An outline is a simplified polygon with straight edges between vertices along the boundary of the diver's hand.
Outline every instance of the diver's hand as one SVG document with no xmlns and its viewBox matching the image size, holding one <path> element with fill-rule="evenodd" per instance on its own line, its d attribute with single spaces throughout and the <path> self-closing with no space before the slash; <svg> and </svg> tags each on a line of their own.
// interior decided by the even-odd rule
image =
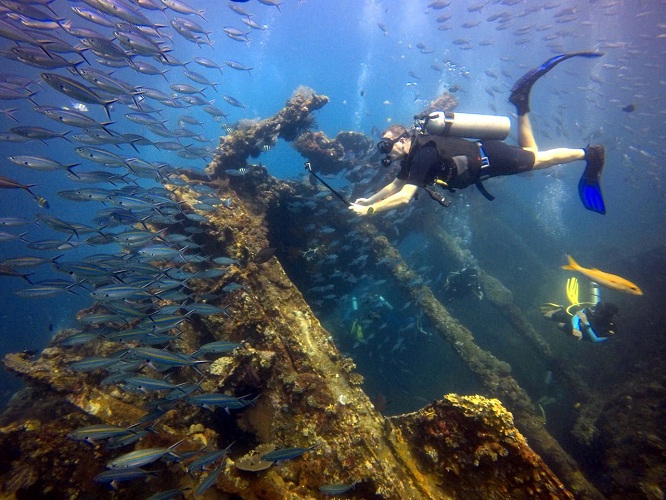
<svg viewBox="0 0 666 500">
<path fill-rule="evenodd" d="M 370 200 L 367 198 L 360 198 L 353 202 L 354 204 L 367 206 L 371 204 Z"/>
<path fill-rule="evenodd" d="M 356 214 L 362 216 L 368 215 L 368 206 L 356 203 L 351 203 L 348 208 Z"/>
</svg>

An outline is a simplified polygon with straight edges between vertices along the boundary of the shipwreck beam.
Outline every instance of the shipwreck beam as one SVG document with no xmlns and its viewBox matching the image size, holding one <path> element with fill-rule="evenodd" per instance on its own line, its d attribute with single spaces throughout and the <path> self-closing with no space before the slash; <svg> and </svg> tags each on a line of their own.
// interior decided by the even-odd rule
<svg viewBox="0 0 666 500">
<path fill-rule="evenodd" d="M 152 440 L 162 446 L 183 438 L 189 443 L 186 449 L 197 449 L 197 442 L 215 445 L 219 436 L 234 432 L 244 438 L 237 444 L 215 484 L 218 491 L 248 499 L 305 498 L 320 497 L 319 485 L 359 481 L 353 494 L 365 498 L 377 495 L 387 499 L 486 498 L 498 492 L 509 492 L 512 498 L 571 498 L 570 494 L 514 428 L 511 415 L 498 402 L 480 397 L 462 398 L 452 395 L 412 415 L 388 419 L 378 413 L 360 386 L 363 378 L 353 371 L 353 361 L 343 357 L 275 258 L 261 264 L 254 258 L 259 250 L 268 246 L 264 207 L 274 192 L 287 186 L 268 177 L 254 189 L 263 195 L 246 198 L 226 186 L 219 187 L 218 196 L 234 198 L 234 210 L 223 208 L 213 214 L 206 212 L 204 247 L 217 248 L 241 263 L 216 283 L 191 284 L 196 294 L 210 293 L 230 282 L 243 285 L 228 299 L 231 316 L 207 317 L 184 328 L 180 347 L 188 352 L 207 338 L 243 340 L 245 345 L 231 358 L 223 358 L 214 363 L 201 386 L 206 391 L 261 393 L 255 405 L 237 415 L 231 428 L 202 409 L 182 405 L 163 416 Z M 143 398 L 98 385 L 98 377 L 73 373 L 66 364 L 80 357 L 80 349 L 66 349 L 53 345 L 38 359 L 13 354 L 5 360 L 5 366 L 41 390 L 42 417 L 31 413 L 30 404 L 17 401 L 0 428 L 0 450 L 9 454 L 10 448 L 27 448 L 28 442 L 38 443 L 43 460 L 28 464 L 30 455 L 13 461 L 2 477 L 8 494 L 47 492 L 39 477 L 50 478 L 49 488 L 82 494 L 100 494 L 100 487 L 91 481 L 111 452 L 68 441 L 65 435 L 88 419 L 125 426 L 144 414 Z M 237 467 L 243 453 L 261 444 L 282 447 L 316 447 L 305 456 L 259 473 L 246 472 Z M 167 484 L 170 488 L 193 486 L 193 479 L 176 463 L 163 483 L 149 480 L 145 485 L 120 487 L 118 498 L 132 498 Z M 197 193 L 188 187 L 174 188 L 181 205 L 195 206 Z M 109 352 L 106 341 L 83 348 L 88 355 Z M 48 408 L 60 407 L 63 415 L 47 421 Z M 69 460 L 57 460 L 64 449 Z M 187 183 L 190 187 L 200 181 L 190 178 Z"/>
<path fill-rule="evenodd" d="M 373 225 L 364 221 L 359 227 L 371 241 L 376 260 L 389 260 L 391 272 L 406 294 L 421 307 L 424 313 L 433 323 L 439 335 L 449 343 L 470 369 L 480 380 L 491 394 L 506 403 L 535 449 L 549 458 L 550 462 L 557 473 L 573 491 L 576 495 L 586 498 L 602 498 L 601 494 L 582 474 L 576 463 L 547 431 L 544 427 L 542 417 L 536 413 L 534 405 L 528 395 L 510 374 L 512 368 L 475 344 L 472 333 L 457 320 L 448 311 L 436 298 L 429 287 L 422 285 L 413 287 L 413 283 L 420 281 L 418 275 L 410 269 L 399 253 Z M 463 249 L 458 249 L 458 253 L 463 254 Z"/>
<path fill-rule="evenodd" d="M 221 494 L 232 494 L 244 499 L 321 498 L 320 485 L 358 481 L 353 496 L 398 499 L 486 498 L 507 494 L 512 498 L 572 498 L 560 481 L 530 448 L 499 401 L 479 397 L 447 396 L 416 413 L 388 419 L 379 414 L 361 388 L 362 377 L 354 372 L 353 360 L 342 356 L 276 258 L 259 258 L 260 251 L 278 243 L 268 240 L 267 208 L 283 193 L 295 193 L 299 187 L 271 178 L 264 168 L 256 168 L 234 188 L 222 171 L 239 168 L 280 136 L 291 141 L 313 124 L 311 113 L 329 100 L 302 88 L 274 118 L 242 125 L 222 140 L 216 157 L 207 170 L 213 181 L 192 174 L 169 186 L 180 207 L 197 222 L 184 216 L 178 229 L 197 229 L 197 243 L 209 257 L 229 257 L 239 262 L 216 279 L 187 281 L 193 298 L 222 300 L 229 313 L 195 318 L 184 324 L 171 349 L 187 354 L 211 339 L 243 342 L 233 355 L 214 360 L 202 381 L 190 367 L 174 374 L 176 381 L 199 382 L 202 391 L 258 395 L 254 405 L 227 417 L 183 402 L 161 416 L 154 430 L 137 448 L 172 445 L 176 440 L 185 439 L 179 453 L 236 441 L 213 486 Z M 100 383 L 101 375 L 72 372 L 68 362 L 87 356 L 108 356 L 119 348 L 102 339 L 81 347 L 65 348 L 56 341 L 35 360 L 27 355 L 9 355 L 4 366 L 27 379 L 30 389 L 14 400 L 0 422 L 0 490 L 5 497 L 37 497 L 61 494 L 68 497 L 101 496 L 103 487 L 91 481 L 114 452 L 99 445 L 93 447 L 67 439 L 67 433 L 86 423 L 103 422 L 126 426 L 145 416 L 150 398 Z M 415 290 L 406 284 L 415 276 L 388 242 L 370 224 L 362 224 L 378 257 L 389 256 L 395 263 L 392 272 L 492 393 L 508 401 L 520 424 L 539 448 L 560 459 L 555 463 L 570 487 L 582 497 L 599 497 L 555 441 L 544 430 L 528 398 L 509 374 L 511 368 L 474 344 L 471 333 L 451 317 L 425 286 Z M 136 498 L 168 488 L 195 488 L 201 478 L 185 473 L 185 461 L 165 465 L 159 478 L 121 486 L 116 498 Z M 312 448 L 306 455 L 260 472 L 243 470 L 244 454 L 262 446 Z M 220 199 L 233 200 L 210 211 L 197 210 L 198 182 L 214 188 Z"/>
<path fill-rule="evenodd" d="M 435 223 L 428 224 L 430 237 L 436 242 L 437 246 L 447 259 L 454 261 L 460 268 L 473 262 L 480 271 L 479 278 L 485 292 L 485 299 L 494 306 L 511 325 L 516 333 L 528 343 L 541 357 L 566 383 L 575 400 L 581 403 L 577 420 L 572 431 L 574 435 L 580 443 L 588 445 L 596 434 L 595 421 L 604 402 L 602 396 L 595 392 L 582 380 L 577 371 L 564 360 L 555 356 L 549 345 L 537 331 L 513 300 L 513 294 L 500 280 L 486 272 L 479 266 L 469 250 L 461 247 L 455 238 L 445 231 L 437 221 L 431 221 Z M 511 245 L 519 246 L 520 238 L 512 237 L 512 232 L 503 228 L 501 232 L 507 237 L 511 238 Z M 538 259 L 532 258 L 534 265 L 542 266 Z M 543 268 L 542 275 L 547 271 Z M 499 224 L 493 220 L 492 224 Z"/>
</svg>

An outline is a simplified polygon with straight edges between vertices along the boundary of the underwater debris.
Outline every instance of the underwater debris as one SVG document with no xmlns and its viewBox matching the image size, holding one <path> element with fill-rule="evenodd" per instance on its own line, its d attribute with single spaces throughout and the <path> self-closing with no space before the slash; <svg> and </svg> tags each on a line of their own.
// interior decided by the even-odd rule
<svg viewBox="0 0 666 500">
<path fill-rule="evenodd" d="M 475 343 L 471 332 L 460 323 L 437 299 L 427 285 L 413 286 L 418 277 L 402 259 L 397 249 L 391 246 L 386 238 L 370 223 L 364 222 L 359 225 L 359 230 L 365 233 L 372 244 L 372 250 L 377 260 L 387 259 L 393 263 L 390 270 L 397 281 L 422 309 L 425 316 L 431 320 L 438 334 L 450 344 L 469 368 L 476 375 L 490 393 L 502 398 L 506 402 L 537 451 L 547 455 L 551 465 L 557 472 L 577 494 L 584 492 L 592 497 L 601 497 L 596 488 L 583 477 L 574 461 L 542 425 L 540 421 L 541 417 L 526 392 L 510 374 L 511 366 L 498 359 L 489 352 L 482 349 Z M 510 296 L 502 298 L 504 303 L 510 300 Z M 488 292 L 487 283 L 483 281 L 484 288 Z"/>
<path fill-rule="evenodd" d="M 341 356 L 275 258 L 259 267 L 252 261 L 257 249 L 267 247 L 263 215 L 248 215 L 249 200 L 227 187 L 223 195 L 237 199 L 237 209 L 207 213 L 206 231 L 197 240 L 205 247 L 223 249 L 235 263 L 217 286 L 238 280 L 245 289 L 232 292 L 239 297 L 227 306 L 231 315 L 202 316 L 181 326 L 182 345 L 190 346 L 183 352 L 192 352 L 212 339 L 244 342 L 243 349 L 236 349 L 225 370 L 216 375 L 209 374 L 200 385 L 201 393 L 233 392 L 238 397 L 249 393 L 262 394 L 255 404 L 226 417 L 209 417 L 203 410 L 178 402 L 193 396 L 184 396 L 175 401 L 177 412 L 165 407 L 154 433 L 145 437 L 138 448 L 163 448 L 189 436 L 188 427 L 195 423 L 208 442 L 220 434 L 236 440 L 239 451 L 253 442 L 308 446 L 317 441 L 319 449 L 305 460 L 290 460 L 268 474 L 247 477 L 245 471 L 267 467 L 260 459 L 271 450 L 257 452 L 258 460 L 246 457 L 236 460 L 238 467 L 217 468 L 215 485 L 199 484 L 232 494 L 248 495 L 252 491 L 270 498 L 313 496 L 322 484 L 342 484 L 349 476 L 363 479 L 354 489 L 362 498 L 378 494 L 386 498 L 440 498 L 444 496 L 462 497 L 462 485 L 470 491 L 495 491 L 519 466 L 566 496 L 564 488 L 523 442 L 518 445 L 529 459 L 508 469 L 494 462 L 487 482 L 477 481 L 475 473 L 440 485 L 424 480 L 413 451 L 422 445 L 408 440 L 397 423 L 389 425 L 354 381 L 353 364 Z M 76 373 L 65 368 L 71 362 L 80 358 L 82 349 L 88 357 L 105 355 L 109 346 L 103 341 L 72 348 L 48 347 L 37 360 L 16 354 L 5 357 L 5 367 L 44 388 L 41 408 L 62 407 L 63 400 L 74 403 L 60 418 L 42 421 L 41 428 L 50 428 L 49 445 L 39 445 L 45 459 L 31 466 L 59 491 L 97 492 L 99 487 L 93 480 L 101 467 L 87 446 L 77 446 L 66 435 L 87 424 L 104 423 L 121 427 L 131 425 L 147 414 L 145 394 L 119 393 L 111 386 L 98 386 L 98 376 Z M 0 449 L 15 448 L 26 440 L 41 442 L 41 436 L 19 432 L 21 425 L 11 424 L 0 437 Z M 181 488 L 192 484 L 184 465 L 174 464 L 167 484 L 158 485 L 162 488 Z M 16 400 L 8 414 L 20 422 L 38 418 L 29 407 Z M 470 419 L 460 417 L 456 424 L 457 447 L 465 448 Z M 55 459 L 64 450 L 78 462 L 76 475 Z M 175 188 L 180 200 L 194 203 L 197 194 L 186 187 Z M 189 285 L 195 294 L 211 294 L 211 286 L 193 281 Z M 127 481 L 118 486 L 122 492 L 136 492 L 137 482 Z M 158 486 L 151 481 L 141 484 L 144 497 Z M 143 348 L 138 357 L 156 354 Z M 32 487 L 47 488 L 38 478 Z M 115 456 L 108 451 L 104 456 L 107 462 Z M 177 368 L 184 375 L 191 367 Z M 297 484 L 285 479 L 298 477 Z M 86 414 L 96 420 L 83 420 Z"/>
<path fill-rule="evenodd" d="M 176 294 L 167 299 L 163 290 L 143 298 L 152 307 L 167 308 L 161 315 L 122 305 L 115 311 L 107 310 L 108 303 L 98 304 L 80 316 L 84 331 L 109 328 L 122 332 L 138 323 L 151 324 L 148 339 L 171 332 L 168 350 L 134 345 L 126 350 L 107 340 L 108 331 L 78 345 L 62 345 L 72 332 L 62 332 L 37 358 L 15 353 L 4 358 L 5 367 L 28 382 L 24 398 L 15 398 L 3 416 L 0 437 L 0 456 L 12 456 L 10 450 L 22 450 L 21 456 L 0 472 L 1 492 L 18 496 L 55 490 L 69 496 L 102 494 L 102 487 L 93 480 L 103 466 L 121 454 L 112 450 L 89 447 L 66 436 L 86 426 L 104 424 L 126 429 L 139 422 L 149 428 L 134 449 L 159 449 L 158 455 L 179 440 L 187 439 L 176 454 L 194 456 L 202 451 L 195 441 L 218 448 L 221 438 L 237 441 L 226 462 L 206 476 L 197 471 L 198 492 L 212 487 L 225 494 L 251 498 L 303 498 L 321 495 L 320 485 L 342 485 L 356 477 L 355 495 L 362 498 L 417 499 L 488 497 L 509 489 L 516 497 L 571 498 L 563 484 L 528 446 L 499 402 L 478 396 L 468 399 L 450 396 L 414 414 L 386 419 L 363 391 L 353 361 L 343 356 L 277 258 L 255 263 L 257 252 L 277 244 L 266 237 L 271 233 L 271 215 L 282 198 L 297 202 L 318 192 L 311 184 L 274 180 L 263 166 L 251 169 L 240 184 L 183 173 L 168 186 L 182 215 L 166 227 L 149 223 L 147 229 L 165 239 L 172 233 L 188 233 L 200 254 L 178 251 L 159 259 L 148 256 L 140 270 L 160 275 L 160 280 L 184 278 L 185 299 Z M 104 370 L 116 366 L 138 370 L 169 369 L 175 389 L 166 397 L 119 389 L 115 384 L 103 384 L 100 373 L 71 371 L 72 362 L 94 357 L 115 358 Z M 127 498 L 143 497 L 163 489 L 183 489 L 193 485 L 184 460 L 174 459 L 155 472 L 160 480 L 122 482 L 117 495 Z M 497 390 L 521 391 L 508 375 L 509 366 L 487 358 L 464 331 L 458 351 Z M 385 238 L 369 227 L 357 229 L 369 235 L 380 263 L 386 257 L 399 283 L 406 283 L 410 290 L 425 290 L 425 285 L 407 267 Z M 319 446 L 304 460 L 290 460 L 261 474 L 247 474 L 265 468 L 272 449 L 260 447 L 263 442 L 274 448 Z M 245 160 L 250 149 L 238 136 L 239 153 L 232 151 L 236 138 L 225 144 L 209 168 L 215 174 L 231 157 Z M 241 344 L 214 367 L 190 354 L 215 341 L 219 355 L 233 344 Z M 199 203 L 205 185 L 221 199 L 234 199 L 234 210 L 203 208 Z M 423 465 L 446 455 L 452 470 L 429 472 Z M 204 277 L 212 264 L 228 266 L 224 272 Z M 444 312 L 442 318 L 459 333 L 455 318 Z M 201 314 L 200 304 L 216 306 L 215 314 Z M 427 300 L 423 302 L 427 314 L 441 312 Z M 324 258 L 334 262 L 337 257 L 329 246 Z M 309 111 L 298 105 L 297 115 L 309 117 Z M 219 407 L 208 412 L 191 403 Z M 160 318 L 166 321 L 165 332 L 157 331 Z M 583 492 L 591 492 L 584 483 L 573 485 Z M 222 408 L 237 405 L 243 408 L 227 413 Z M 532 420 L 523 421 L 532 437 Z M 532 411 L 518 408 L 520 418 Z M 24 480 L 26 467 L 35 474 Z M 456 456 L 464 458 L 463 464 L 455 465 Z M 297 102 L 310 102 L 300 93 Z M 207 399 L 228 394 L 229 399 Z M 261 120 L 254 132 L 267 123 Z"/>
<path fill-rule="evenodd" d="M 453 111 L 458 105 L 458 100 L 451 92 L 445 92 L 430 102 L 430 104 L 425 108 L 419 114 L 429 113 L 437 111 Z M 449 90 L 453 91 L 454 87 Z"/>
<path fill-rule="evenodd" d="M 330 139 L 322 131 L 312 131 L 300 135 L 294 142 L 293 146 L 298 152 L 312 163 L 316 171 L 326 175 L 335 175 L 346 170 L 352 169 L 360 163 L 370 161 L 377 155 L 375 147 L 371 139 L 365 135 L 355 132 L 346 131 L 338 133 L 334 139 Z"/>
<path fill-rule="evenodd" d="M 294 148 L 316 166 L 316 170 L 325 173 L 338 173 L 344 166 L 343 162 L 339 159 L 344 156 L 344 148 L 334 140 L 328 139 L 322 131 L 303 133 L 294 142 Z"/>
<path fill-rule="evenodd" d="M 237 170 L 247 166 L 247 159 L 251 157 L 257 157 L 265 150 L 265 146 L 272 147 L 279 137 L 288 141 L 294 141 L 299 135 L 313 127 L 315 123 L 312 113 L 327 104 L 329 100 L 328 96 L 319 95 L 307 87 L 299 87 L 287 102 L 284 108 L 272 117 L 258 121 L 244 121 L 243 126 L 230 130 L 228 135 L 221 137 L 213 160 L 206 169 L 207 174 L 214 178 L 223 176 L 222 171 L 233 169 Z"/>
<path fill-rule="evenodd" d="M 390 418 L 391 422 L 400 428 L 406 440 L 411 443 L 422 471 L 431 481 L 449 483 L 457 478 L 461 480 L 455 497 L 462 498 L 474 496 L 473 487 L 465 478 L 469 475 L 475 475 L 482 482 L 486 481 L 484 475 L 492 473 L 493 466 L 501 464 L 510 469 L 514 460 L 521 462 L 537 455 L 525 447 L 525 438 L 515 429 L 512 414 L 507 411 L 498 400 L 475 396 L 460 396 L 451 393 L 442 399 L 427 406 L 417 412 Z M 523 497 L 525 491 L 533 491 L 536 496 L 552 496 L 556 498 L 574 498 L 564 488 L 562 484 L 549 473 L 520 471 L 516 470 L 516 474 L 497 484 L 494 493 L 495 497 L 508 498 Z M 457 426 L 461 419 L 472 421 L 477 430 L 469 436 L 465 447 L 458 447 L 459 436 Z"/>
<path fill-rule="evenodd" d="M 486 300 L 492 304 L 512 326 L 515 332 L 533 348 L 549 366 L 556 367 L 558 376 L 565 380 L 570 392 L 575 399 L 579 401 L 581 407 L 572 433 L 581 444 L 588 445 L 596 434 L 596 429 L 594 423 L 602 405 L 602 399 L 600 395 L 593 393 L 589 387 L 571 367 L 559 361 L 549 346 L 526 318 L 518 306 L 514 303 L 512 292 L 496 278 L 481 270 L 479 276 L 483 288 L 486 292 Z M 432 236 L 447 259 L 462 265 L 470 261 L 472 257 L 468 250 L 463 249 L 456 241 L 436 224 L 428 224 L 432 232 Z M 515 248 L 523 244 L 520 239 L 514 236 L 512 231 L 495 218 L 491 223 L 501 227 L 503 236 L 510 240 L 510 244 Z M 535 260 L 530 265 L 534 267 L 542 265 Z"/>
</svg>

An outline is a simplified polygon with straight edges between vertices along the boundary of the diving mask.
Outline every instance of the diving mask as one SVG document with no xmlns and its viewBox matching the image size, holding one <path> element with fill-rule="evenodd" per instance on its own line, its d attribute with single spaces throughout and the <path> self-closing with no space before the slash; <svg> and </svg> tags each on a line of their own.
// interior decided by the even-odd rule
<svg viewBox="0 0 666 500">
<path fill-rule="evenodd" d="M 405 132 L 398 137 L 391 139 L 392 138 L 383 137 L 377 144 L 377 148 L 380 153 L 388 155 L 392 150 L 395 144 L 396 143 L 403 138 L 410 136 L 407 132 Z"/>
</svg>

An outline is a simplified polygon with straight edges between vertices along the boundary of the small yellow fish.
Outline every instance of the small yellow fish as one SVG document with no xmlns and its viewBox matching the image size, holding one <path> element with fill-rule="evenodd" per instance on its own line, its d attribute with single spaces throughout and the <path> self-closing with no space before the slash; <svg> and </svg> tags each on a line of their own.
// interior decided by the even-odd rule
<svg viewBox="0 0 666 500">
<path fill-rule="evenodd" d="M 568 265 L 562 266 L 563 269 L 572 270 L 579 272 L 591 280 L 603 286 L 620 291 L 636 295 L 644 295 L 638 286 L 627 280 L 619 276 L 604 272 L 595 268 L 585 268 L 579 265 L 571 256 L 567 255 L 569 263 Z"/>
<path fill-rule="evenodd" d="M 46 208 L 46 209 L 50 208 L 50 206 L 47 200 L 43 197 L 39 195 L 33 195 L 33 196 L 35 200 L 41 208 Z"/>
</svg>

